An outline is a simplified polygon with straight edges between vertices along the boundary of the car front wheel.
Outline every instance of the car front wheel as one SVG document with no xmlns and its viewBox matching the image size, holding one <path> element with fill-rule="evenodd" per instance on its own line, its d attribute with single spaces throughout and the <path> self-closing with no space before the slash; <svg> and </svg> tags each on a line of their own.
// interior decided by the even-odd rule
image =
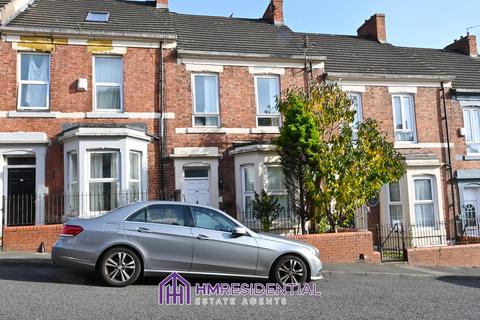
<svg viewBox="0 0 480 320">
<path fill-rule="evenodd" d="M 296 256 L 292 255 L 287 255 L 282 257 L 275 263 L 272 276 L 274 281 L 279 284 L 284 285 L 304 285 L 307 280 L 308 274 L 307 266 L 303 260 Z"/>
<path fill-rule="evenodd" d="M 141 273 L 141 263 L 139 257 L 131 250 L 127 248 L 113 248 L 104 254 L 99 265 L 98 271 L 103 281 L 112 286 L 120 287 L 124 287 L 134 283 L 139 277 Z"/>
</svg>

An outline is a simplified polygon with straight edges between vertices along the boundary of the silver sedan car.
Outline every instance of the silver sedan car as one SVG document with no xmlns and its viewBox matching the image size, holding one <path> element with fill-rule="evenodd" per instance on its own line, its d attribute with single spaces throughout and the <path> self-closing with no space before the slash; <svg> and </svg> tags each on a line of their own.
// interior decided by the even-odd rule
<svg viewBox="0 0 480 320">
<path fill-rule="evenodd" d="M 98 272 L 101 278 L 108 284 L 114 286 L 126 286 L 135 282 L 141 275 L 150 276 L 171 272 L 224 277 L 239 277 L 269 279 L 280 284 L 302 284 L 311 280 L 321 279 L 322 264 L 319 257 L 318 249 L 308 244 L 277 236 L 257 233 L 247 228 L 228 215 L 213 208 L 174 202 L 141 202 L 122 207 L 97 218 L 91 219 L 69 219 L 63 227 L 60 238 L 53 247 L 52 260 L 54 264 L 67 267 L 80 268 Z"/>
</svg>

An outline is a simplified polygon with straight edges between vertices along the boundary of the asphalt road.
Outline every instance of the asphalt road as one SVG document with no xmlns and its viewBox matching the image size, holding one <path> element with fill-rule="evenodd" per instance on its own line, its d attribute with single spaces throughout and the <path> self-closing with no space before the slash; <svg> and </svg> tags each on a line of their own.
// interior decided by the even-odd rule
<svg viewBox="0 0 480 320">
<path fill-rule="evenodd" d="M 14 263 L 0 266 L 0 319 L 174 319 L 350 319 L 480 319 L 480 275 L 462 276 L 397 275 L 379 274 L 375 275 L 340 273 L 327 273 L 324 280 L 318 282 L 322 297 L 300 296 L 287 296 L 284 301 L 272 306 L 258 305 L 242 305 L 243 298 L 236 298 L 236 306 L 228 305 L 202 306 L 158 306 L 158 284 L 162 279 L 143 279 L 137 284 L 124 289 L 106 287 L 92 275 L 43 265 L 33 266 Z M 192 279 L 198 283 L 202 280 Z"/>
</svg>

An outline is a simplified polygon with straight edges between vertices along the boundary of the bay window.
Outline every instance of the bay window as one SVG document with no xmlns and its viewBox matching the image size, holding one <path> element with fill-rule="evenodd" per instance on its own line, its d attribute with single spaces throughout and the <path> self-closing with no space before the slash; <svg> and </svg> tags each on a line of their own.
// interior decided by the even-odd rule
<svg viewBox="0 0 480 320">
<path fill-rule="evenodd" d="M 395 137 L 395 141 L 400 142 L 409 142 L 416 143 L 415 120 L 414 102 L 413 95 L 407 94 L 396 94 L 392 96 L 393 103 L 394 125 Z"/>
<path fill-rule="evenodd" d="M 241 167 L 242 175 L 242 179 L 243 201 L 243 208 L 244 216 L 246 220 L 254 220 L 253 214 L 252 201 L 254 200 L 255 190 L 255 167 L 252 165 L 246 165 Z"/>
<path fill-rule="evenodd" d="M 434 227 L 436 222 L 436 206 L 435 199 L 436 189 L 436 185 L 434 177 L 426 176 L 424 177 L 414 177 L 414 205 L 415 211 L 416 225 L 420 227 Z"/>
<path fill-rule="evenodd" d="M 213 127 L 218 127 L 220 122 L 219 119 L 219 94 L 218 75 L 214 74 L 193 74 L 193 84 L 194 126 Z"/>
<path fill-rule="evenodd" d="M 73 152 L 69 153 L 69 183 L 70 181 L 69 187 L 70 211 L 77 212 L 79 207 L 79 196 L 78 161 L 78 154 Z"/>
<path fill-rule="evenodd" d="M 480 107 L 471 107 L 469 108 L 464 108 L 463 113 L 464 119 L 465 135 L 467 147 L 467 154 L 480 154 Z"/>
<path fill-rule="evenodd" d="M 284 174 L 282 165 L 268 165 L 266 168 L 266 189 L 267 193 L 271 195 L 278 200 L 283 209 L 279 219 L 290 219 L 290 214 L 288 196 L 288 191 L 286 187 Z"/>
<path fill-rule="evenodd" d="M 20 53 L 20 70 L 18 92 L 18 109 L 29 109 L 48 110 L 49 106 L 50 73 L 50 58 L 49 54 L 29 53 Z"/>
<path fill-rule="evenodd" d="M 280 80 L 278 76 L 256 76 L 255 79 L 256 90 L 257 112 L 257 126 L 262 127 L 280 127 L 280 113 L 277 107 L 277 103 L 276 99 L 280 96 Z"/>
<path fill-rule="evenodd" d="M 391 182 L 388 186 L 388 205 L 390 218 L 390 222 L 392 225 L 399 224 L 403 222 L 403 210 L 401 193 L 400 186 L 400 182 Z"/>
<path fill-rule="evenodd" d="M 121 57 L 111 56 L 94 56 L 94 91 L 95 111 L 114 111 L 118 112 L 123 110 L 123 62 Z"/>
<path fill-rule="evenodd" d="M 128 202 L 131 203 L 140 201 L 141 197 L 141 174 L 142 170 L 141 165 L 142 161 L 140 152 L 131 151 L 129 155 L 129 168 L 130 174 L 129 172 L 128 193 L 129 191 L 128 198 Z"/>
<path fill-rule="evenodd" d="M 90 155 L 89 195 L 90 203 L 90 211 L 97 212 L 103 212 L 111 210 L 117 207 L 119 182 L 119 152 L 115 151 L 109 151 L 105 152 L 91 152 Z"/>
</svg>

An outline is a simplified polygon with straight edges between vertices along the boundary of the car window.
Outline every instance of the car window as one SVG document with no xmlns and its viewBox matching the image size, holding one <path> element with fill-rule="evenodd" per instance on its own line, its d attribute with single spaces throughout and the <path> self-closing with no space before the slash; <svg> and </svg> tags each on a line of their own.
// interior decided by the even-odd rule
<svg viewBox="0 0 480 320">
<path fill-rule="evenodd" d="M 184 208 L 182 206 L 174 205 L 153 205 L 148 207 L 147 213 L 146 222 L 152 223 L 181 226 L 185 226 L 184 212 Z"/>
<path fill-rule="evenodd" d="M 192 216 L 194 221 L 197 228 L 207 229 L 221 231 L 229 232 L 233 231 L 236 226 L 236 224 L 221 214 L 215 211 L 209 209 L 198 207 L 191 207 Z"/>
<path fill-rule="evenodd" d="M 131 217 L 128 217 L 127 221 L 138 222 L 146 222 L 146 214 L 147 210 L 148 209 L 144 208 L 130 216 Z"/>
</svg>

